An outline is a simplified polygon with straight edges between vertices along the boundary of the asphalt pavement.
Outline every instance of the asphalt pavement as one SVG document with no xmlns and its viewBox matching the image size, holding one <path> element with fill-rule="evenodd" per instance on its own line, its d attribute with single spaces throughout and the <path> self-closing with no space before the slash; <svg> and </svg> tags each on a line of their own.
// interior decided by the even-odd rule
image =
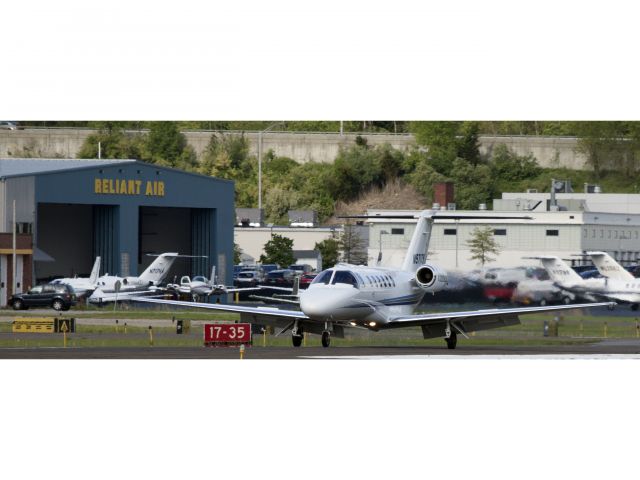
<svg viewBox="0 0 640 480">
<path fill-rule="evenodd" d="M 396 359 L 409 358 L 415 359 L 444 358 L 503 358 L 507 359 L 530 358 L 591 358 L 595 359 L 618 358 L 640 358 L 640 340 L 624 339 L 622 340 L 604 340 L 592 344 L 537 346 L 493 346 L 489 347 L 468 345 L 451 350 L 441 347 L 430 346 L 420 347 L 411 346 L 403 347 L 368 346 L 364 347 L 269 347 L 253 346 L 245 348 L 244 359 L 250 360 L 265 359 Z M 0 348 L 0 359 L 240 359 L 239 347 L 98 347 L 84 348 L 41 347 L 37 348 Z"/>
</svg>

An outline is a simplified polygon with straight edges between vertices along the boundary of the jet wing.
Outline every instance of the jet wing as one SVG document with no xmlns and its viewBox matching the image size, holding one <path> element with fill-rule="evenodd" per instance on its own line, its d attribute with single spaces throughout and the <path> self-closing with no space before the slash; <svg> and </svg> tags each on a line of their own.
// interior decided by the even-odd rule
<svg viewBox="0 0 640 480">
<path fill-rule="evenodd" d="M 422 327 L 424 338 L 431 338 L 443 336 L 448 322 L 453 329 L 464 335 L 467 332 L 503 327 L 520 323 L 518 315 L 539 313 L 604 306 L 610 307 L 616 304 L 612 302 L 593 303 L 536 307 L 526 307 L 449 312 L 429 314 L 422 314 L 390 317 L 386 323 L 380 325 L 381 329 L 417 326 Z"/>
<path fill-rule="evenodd" d="M 146 297 L 131 297 L 131 301 L 169 305 L 194 308 L 200 308 L 220 311 L 237 313 L 247 315 L 254 315 L 258 317 L 274 317 L 285 318 L 293 320 L 297 319 L 310 320 L 303 312 L 299 311 L 278 309 L 271 307 L 254 307 L 226 304 L 217 304 L 158 299 Z"/>
</svg>

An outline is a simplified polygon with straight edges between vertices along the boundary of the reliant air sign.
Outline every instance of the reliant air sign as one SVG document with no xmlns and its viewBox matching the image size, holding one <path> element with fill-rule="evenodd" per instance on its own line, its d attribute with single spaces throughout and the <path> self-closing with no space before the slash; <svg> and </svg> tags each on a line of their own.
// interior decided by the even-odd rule
<svg viewBox="0 0 640 480">
<path fill-rule="evenodd" d="M 165 186 L 163 181 L 148 181 L 125 179 L 112 179 L 96 178 L 94 181 L 94 193 L 98 194 L 117 195 L 134 195 L 157 196 L 165 196 Z"/>
</svg>

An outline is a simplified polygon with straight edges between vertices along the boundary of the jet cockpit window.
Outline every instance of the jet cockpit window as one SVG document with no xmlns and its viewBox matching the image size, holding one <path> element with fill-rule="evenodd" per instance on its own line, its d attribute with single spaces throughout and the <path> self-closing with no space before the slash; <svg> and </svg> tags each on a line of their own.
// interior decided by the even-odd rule
<svg viewBox="0 0 640 480">
<path fill-rule="evenodd" d="M 191 280 L 194 282 L 207 282 L 207 279 L 203 276 L 196 276 Z"/>
<path fill-rule="evenodd" d="M 338 283 L 345 284 L 349 284 L 356 288 L 359 288 L 357 280 L 351 272 L 338 270 L 336 272 L 332 281 L 332 285 Z"/>
<path fill-rule="evenodd" d="M 326 285 L 330 283 L 331 278 L 334 272 L 334 270 L 326 270 L 322 272 L 311 282 L 313 284 L 317 284 L 321 283 Z"/>
</svg>

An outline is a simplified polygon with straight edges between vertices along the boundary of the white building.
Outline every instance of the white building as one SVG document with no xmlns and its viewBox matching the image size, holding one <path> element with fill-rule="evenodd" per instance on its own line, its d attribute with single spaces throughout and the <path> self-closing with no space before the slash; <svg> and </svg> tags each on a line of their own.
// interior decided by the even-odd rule
<svg viewBox="0 0 640 480">
<path fill-rule="evenodd" d="M 532 219 L 508 219 L 500 220 L 486 219 L 438 220 L 434 225 L 428 254 L 428 258 L 448 269 L 471 270 L 480 266 L 470 260 L 471 254 L 467 245 L 474 229 L 480 227 L 491 227 L 501 250 L 495 261 L 488 265 L 498 267 L 512 267 L 526 265 L 538 265 L 539 261 L 522 258 L 535 255 L 557 255 L 566 260 L 590 250 L 607 251 L 619 261 L 636 261 L 640 256 L 640 213 L 605 213 L 585 211 L 532 211 L 519 213 Z M 415 220 L 370 219 L 369 249 L 369 264 L 374 266 L 381 252 L 383 266 L 399 266 L 408 247 L 415 228 Z M 514 211 L 484 211 L 457 211 L 457 213 L 473 216 L 514 216 Z M 419 213 L 415 211 L 368 210 L 368 215 L 409 215 Z"/>
</svg>

